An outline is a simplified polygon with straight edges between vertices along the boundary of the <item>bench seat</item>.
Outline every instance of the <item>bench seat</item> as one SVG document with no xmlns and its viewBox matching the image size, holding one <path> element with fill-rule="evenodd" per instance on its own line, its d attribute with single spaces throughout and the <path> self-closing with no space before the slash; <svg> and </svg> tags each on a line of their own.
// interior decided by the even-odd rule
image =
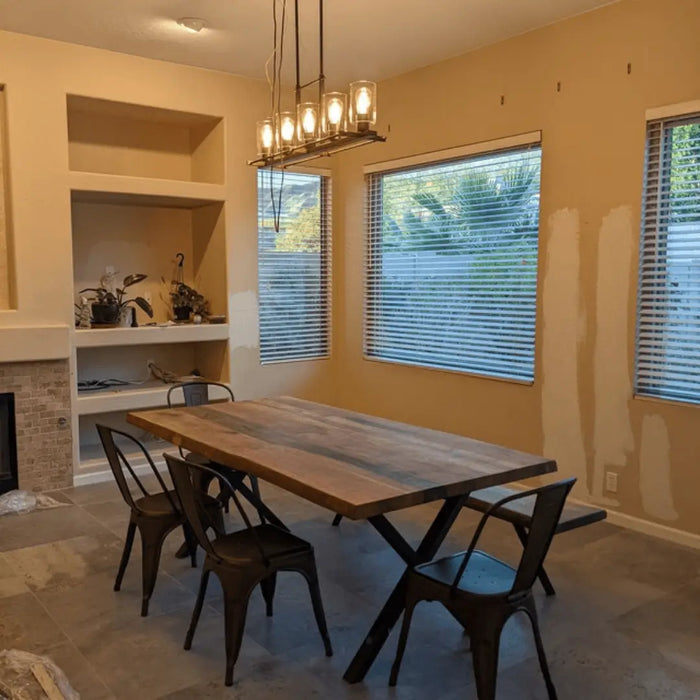
<svg viewBox="0 0 700 700">
<path fill-rule="evenodd" d="M 554 534 L 560 534 L 599 521 L 604 520 L 607 516 L 607 512 L 603 509 L 581 504 L 567 503 L 565 506 Z M 515 501 L 499 508 L 494 512 L 493 516 L 524 527 L 529 529 L 535 500 L 534 496 Z M 497 486 L 472 492 L 467 499 L 465 506 L 484 513 L 496 502 L 511 495 L 518 493 L 518 489 L 509 487 Z"/>
</svg>

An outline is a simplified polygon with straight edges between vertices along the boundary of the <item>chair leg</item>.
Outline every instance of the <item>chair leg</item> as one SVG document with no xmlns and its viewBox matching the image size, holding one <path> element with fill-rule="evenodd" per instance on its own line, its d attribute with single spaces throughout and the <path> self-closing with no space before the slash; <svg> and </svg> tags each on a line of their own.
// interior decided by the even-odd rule
<svg viewBox="0 0 700 700">
<path fill-rule="evenodd" d="M 277 578 L 276 572 L 261 580 L 260 585 L 263 597 L 266 604 L 266 613 L 267 617 L 272 617 L 273 613 L 273 602 Z"/>
<path fill-rule="evenodd" d="M 249 592 L 242 597 L 239 591 L 224 591 L 225 631 L 226 659 L 225 686 L 233 686 L 233 670 L 240 651 L 247 610 Z"/>
<path fill-rule="evenodd" d="M 400 668 L 406 645 L 413 611 L 417 601 L 407 599 L 402 624 L 401 630 L 397 646 L 396 655 L 391 670 L 389 684 L 392 687 L 396 685 Z"/>
<path fill-rule="evenodd" d="M 142 601 L 141 616 L 148 616 L 149 601 L 155 586 L 163 542 L 168 533 L 172 530 L 172 526 L 164 526 L 159 523 L 146 522 L 139 524 L 142 544 Z"/>
<path fill-rule="evenodd" d="M 196 628 L 198 623 L 206 593 L 209 576 L 211 572 L 210 569 L 206 569 L 206 563 L 202 573 L 196 603 L 193 612 L 189 628 L 187 632 L 184 647 L 185 650 L 189 650 L 191 647 Z"/>
<path fill-rule="evenodd" d="M 332 526 L 336 527 L 339 526 L 343 516 L 339 514 L 336 514 L 332 522 Z"/>
<path fill-rule="evenodd" d="M 313 609 L 318 628 L 324 644 L 325 653 L 327 657 L 331 657 L 333 652 L 322 602 L 321 594 L 315 562 L 311 560 L 310 565 L 300 570 L 307 582 L 310 594 Z"/>
<path fill-rule="evenodd" d="M 130 556 L 133 544 L 136 528 L 136 524 L 132 521 L 130 521 L 128 527 L 123 551 L 117 575 L 114 586 L 114 591 L 119 591 Z"/>
<path fill-rule="evenodd" d="M 552 596 L 556 594 L 556 592 L 550 579 L 543 566 L 541 566 L 538 572 L 538 578 L 547 596 Z M 524 549 L 526 547 L 528 539 L 528 532 L 523 526 L 514 524 L 514 528 L 519 539 Z"/>
<path fill-rule="evenodd" d="M 549 700 L 557 700 L 557 693 L 551 677 L 540 633 L 538 619 L 534 603 L 525 609 L 525 611 L 529 618 L 532 625 L 539 662 L 541 670 L 547 689 Z"/>
<path fill-rule="evenodd" d="M 490 637 L 480 637 L 471 639 L 472 660 L 477 689 L 477 700 L 496 700 L 496 689 L 500 632 Z"/>
<path fill-rule="evenodd" d="M 192 530 L 188 524 L 184 522 L 183 527 L 183 531 L 187 553 L 191 560 L 191 564 L 192 568 L 197 568 L 197 563 L 196 557 L 197 553 L 197 544 L 196 539 Z"/>
</svg>

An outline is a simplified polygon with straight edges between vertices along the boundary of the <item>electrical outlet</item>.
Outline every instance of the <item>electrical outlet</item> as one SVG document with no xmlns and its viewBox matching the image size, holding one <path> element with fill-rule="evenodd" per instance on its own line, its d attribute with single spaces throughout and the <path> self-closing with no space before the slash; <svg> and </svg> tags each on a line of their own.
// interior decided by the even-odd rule
<svg viewBox="0 0 700 700">
<path fill-rule="evenodd" d="M 109 266 L 105 266 L 105 274 L 108 275 L 114 275 L 115 273 L 115 267 L 111 265 L 107 265 Z"/>
<path fill-rule="evenodd" d="M 618 473 L 613 471 L 607 471 L 605 474 L 605 487 L 606 491 L 613 493 L 617 493 L 618 489 Z"/>
</svg>

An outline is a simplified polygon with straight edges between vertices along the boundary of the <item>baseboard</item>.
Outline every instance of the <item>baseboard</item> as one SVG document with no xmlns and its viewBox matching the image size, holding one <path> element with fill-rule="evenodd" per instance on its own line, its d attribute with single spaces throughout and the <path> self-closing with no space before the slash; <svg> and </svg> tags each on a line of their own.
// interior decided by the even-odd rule
<svg viewBox="0 0 700 700">
<path fill-rule="evenodd" d="M 73 474 L 73 486 L 76 487 L 105 482 L 114 480 L 113 472 L 109 469 Z M 143 463 L 144 464 L 134 466 L 134 472 L 140 476 L 152 473 L 150 465 Z M 167 472 L 167 468 L 163 460 L 154 459 L 154 463 L 160 472 Z"/>
<path fill-rule="evenodd" d="M 607 521 L 615 525 L 662 539 L 696 549 L 700 549 L 700 535 L 681 530 L 608 509 L 607 512 Z"/>
</svg>

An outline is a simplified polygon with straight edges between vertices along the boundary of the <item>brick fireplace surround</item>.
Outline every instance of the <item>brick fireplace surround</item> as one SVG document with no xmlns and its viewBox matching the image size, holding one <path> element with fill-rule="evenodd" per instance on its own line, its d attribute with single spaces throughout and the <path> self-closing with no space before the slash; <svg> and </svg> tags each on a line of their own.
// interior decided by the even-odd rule
<svg viewBox="0 0 700 700">
<path fill-rule="evenodd" d="M 0 393 L 9 392 L 15 394 L 15 409 L 19 486 L 22 490 L 43 491 L 71 486 L 73 482 L 69 361 L 65 360 L 0 363 Z"/>
</svg>

